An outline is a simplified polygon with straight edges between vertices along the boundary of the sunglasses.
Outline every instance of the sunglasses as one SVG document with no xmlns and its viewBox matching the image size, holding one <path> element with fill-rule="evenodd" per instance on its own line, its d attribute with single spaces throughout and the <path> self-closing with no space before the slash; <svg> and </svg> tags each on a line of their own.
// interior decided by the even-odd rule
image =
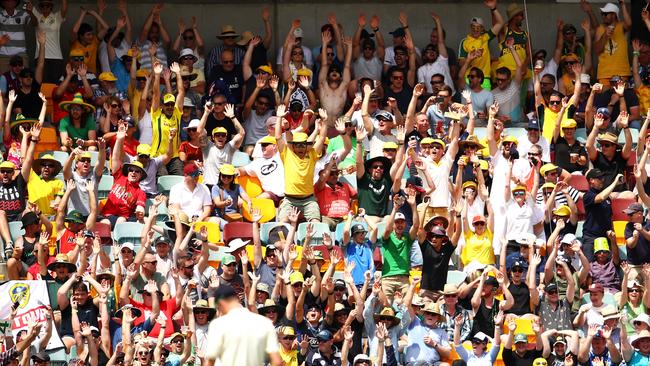
<svg viewBox="0 0 650 366">
<path fill-rule="evenodd" d="M 432 85 L 443 84 L 444 84 L 444 81 L 442 80 L 433 80 L 430 82 Z"/>
<path fill-rule="evenodd" d="M 190 76 L 182 76 L 182 80 L 184 81 L 188 81 L 190 80 Z"/>
<path fill-rule="evenodd" d="M 280 339 L 284 340 L 287 340 L 292 341 L 296 339 L 296 337 L 294 336 L 285 336 Z"/>
<path fill-rule="evenodd" d="M 111 108 L 116 108 L 120 107 L 119 104 L 111 104 L 111 106 L 110 104 Z"/>
<path fill-rule="evenodd" d="M 384 166 L 382 165 L 374 165 L 370 168 L 375 170 L 378 169 L 384 170 Z"/>
<path fill-rule="evenodd" d="M 234 62 L 234 60 L 222 60 L 222 64 L 233 64 Z"/>
<path fill-rule="evenodd" d="M 259 145 L 263 148 L 267 147 L 268 146 L 273 144 L 270 143 L 262 143 Z"/>
<path fill-rule="evenodd" d="M 236 267 L 237 263 L 230 263 L 224 266 L 228 267 Z"/>
<path fill-rule="evenodd" d="M 517 192 L 513 192 L 513 196 L 524 196 L 525 194 L 525 192 L 523 191 L 515 191 Z"/>
<path fill-rule="evenodd" d="M 307 147 L 307 143 L 303 142 L 298 142 L 300 143 L 293 143 L 294 147 L 299 148 L 305 148 Z"/>
<path fill-rule="evenodd" d="M 484 226 L 485 224 L 485 222 L 475 222 L 473 225 L 474 227 L 479 226 Z"/>
<path fill-rule="evenodd" d="M 517 267 L 516 268 L 512 268 L 511 272 L 512 271 L 514 273 L 522 273 L 524 272 L 523 268 Z"/>
<path fill-rule="evenodd" d="M 144 77 L 136 77 L 136 81 L 141 82 L 145 82 L 146 80 L 146 78 Z"/>
<path fill-rule="evenodd" d="M 554 295 L 558 294 L 558 290 L 549 290 L 545 292 L 549 295 Z"/>
<path fill-rule="evenodd" d="M 80 162 L 85 163 L 90 163 L 91 161 L 91 159 L 89 158 L 83 158 L 79 159 Z"/>
<path fill-rule="evenodd" d="M 184 35 L 183 40 L 194 40 L 194 37 L 192 36 L 185 36 Z"/>
<path fill-rule="evenodd" d="M 396 152 L 397 150 L 398 149 L 390 148 L 387 148 L 383 149 L 383 151 L 392 152 Z"/>
<path fill-rule="evenodd" d="M 187 128 L 187 131 L 190 132 L 196 132 L 197 130 L 197 128 Z"/>
<path fill-rule="evenodd" d="M 549 104 L 552 105 L 560 105 L 561 103 L 561 101 L 559 100 L 553 100 L 549 101 Z"/>
<path fill-rule="evenodd" d="M 140 169 L 136 168 L 131 168 L 127 170 L 129 171 L 127 172 L 132 173 L 141 173 Z"/>
<path fill-rule="evenodd" d="M 601 147 L 608 148 L 616 145 L 609 143 L 601 143 L 601 145 L 600 143 Z"/>
<path fill-rule="evenodd" d="M 214 135 L 215 137 L 224 138 L 228 135 L 224 133 L 215 133 Z"/>
<path fill-rule="evenodd" d="M 14 170 L 10 169 L 2 169 L 1 168 L 0 173 L 5 174 L 13 174 Z"/>
<path fill-rule="evenodd" d="M 379 321 L 392 321 L 393 319 L 392 317 L 382 316 L 383 317 L 379 317 Z"/>
<path fill-rule="evenodd" d="M 444 297 L 447 298 L 456 298 L 457 296 L 457 294 L 445 294 Z"/>
<path fill-rule="evenodd" d="M 215 102 L 212 104 L 219 106 L 225 105 L 227 103 L 225 102 Z"/>
<path fill-rule="evenodd" d="M 632 288 L 634 289 L 628 289 L 628 292 L 631 293 L 641 293 L 642 291 L 643 290 L 636 288 Z"/>
<path fill-rule="evenodd" d="M 129 249 L 122 249 L 120 252 L 123 254 L 130 254 L 131 252 L 131 250 Z"/>
<path fill-rule="evenodd" d="M 84 61 L 84 56 L 74 56 L 76 57 L 71 57 L 71 60 L 74 61 Z"/>
<path fill-rule="evenodd" d="M 206 314 L 210 312 L 207 310 L 194 310 L 193 312 L 198 315 L 199 314 Z"/>
<path fill-rule="evenodd" d="M 152 261 L 145 262 L 143 263 L 153 264 L 157 264 L 157 261 L 156 260 Z"/>
</svg>

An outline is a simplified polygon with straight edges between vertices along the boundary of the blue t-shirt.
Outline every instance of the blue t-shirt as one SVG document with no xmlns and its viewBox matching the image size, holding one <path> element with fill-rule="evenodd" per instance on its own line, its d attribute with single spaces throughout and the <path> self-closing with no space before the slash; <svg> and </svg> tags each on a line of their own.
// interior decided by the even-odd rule
<svg viewBox="0 0 650 366">
<path fill-rule="evenodd" d="M 131 79 L 129 70 L 127 70 L 123 63 L 120 59 L 116 58 L 110 65 L 111 71 L 117 78 L 116 85 L 117 90 L 122 93 L 126 93 L 129 85 L 130 79 Z"/>
<path fill-rule="evenodd" d="M 364 275 L 367 270 L 374 274 L 374 267 L 372 243 L 368 240 L 364 243 L 359 245 L 350 240 L 345 250 L 346 263 L 354 262 L 355 265 L 352 271 L 352 275 L 355 285 L 363 285 L 365 279 Z"/>
</svg>

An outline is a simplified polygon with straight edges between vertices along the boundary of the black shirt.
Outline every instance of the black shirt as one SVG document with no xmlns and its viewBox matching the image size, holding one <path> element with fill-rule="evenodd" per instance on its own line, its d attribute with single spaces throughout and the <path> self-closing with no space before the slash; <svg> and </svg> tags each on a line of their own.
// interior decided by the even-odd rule
<svg viewBox="0 0 650 366">
<path fill-rule="evenodd" d="M 8 184 L 0 184 L 0 209 L 6 212 L 8 222 L 13 221 L 19 221 L 26 206 L 27 192 L 27 184 L 21 173 L 19 172 L 16 178 Z"/>
<path fill-rule="evenodd" d="M 17 97 L 14 107 L 16 109 L 20 108 L 22 114 L 27 118 L 38 119 L 41 111 L 42 101 L 38 94 L 42 86 L 35 81 L 33 81 L 30 92 L 26 94 L 19 87 L 16 91 Z"/>
<path fill-rule="evenodd" d="M 586 150 L 584 145 L 576 139 L 573 145 L 570 145 L 563 137 L 559 136 L 557 140 L 554 141 L 554 163 L 561 168 L 566 170 L 571 173 L 577 171 L 583 172 L 588 167 L 572 163 L 571 164 L 570 154 L 577 154 L 588 159 Z"/>
<path fill-rule="evenodd" d="M 613 183 L 617 174 L 624 174 L 627 164 L 627 160 L 622 155 L 622 151 L 617 151 L 612 159 L 608 159 L 598 150 L 596 159 L 592 161 L 593 167 L 599 169 L 604 173 L 603 178 L 603 188 L 607 187 Z M 621 192 L 627 190 L 626 183 L 616 185 L 614 192 Z"/>
<path fill-rule="evenodd" d="M 219 127 L 223 127 L 227 130 L 228 134 L 228 138 L 237 133 L 236 129 L 233 122 L 230 118 L 226 117 L 222 119 L 218 119 L 214 117 L 214 114 L 210 113 L 207 119 L 205 127 L 208 136 L 212 136 L 212 132 L 215 128 Z"/>
<path fill-rule="evenodd" d="M 79 312 L 77 312 L 80 323 L 87 322 L 90 326 L 94 326 L 99 329 L 98 321 L 99 313 L 99 309 L 95 306 L 91 297 L 88 297 L 87 301 L 83 304 L 78 304 L 77 308 Z M 72 309 L 71 305 L 69 305 L 61 311 L 61 321 L 60 336 L 72 336 L 73 334 L 71 319 Z"/>
<path fill-rule="evenodd" d="M 473 327 L 471 333 L 472 336 L 478 333 L 478 332 L 482 332 L 489 336 L 494 335 L 494 318 L 497 314 L 499 312 L 500 304 L 499 300 L 494 299 L 492 308 L 487 308 L 485 304 L 485 299 L 482 299 L 479 307 L 475 315 L 474 320 Z"/>
<path fill-rule="evenodd" d="M 596 109 L 602 107 L 608 107 L 612 96 L 614 92 L 613 88 L 608 89 L 599 94 L 596 94 L 594 102 L 594 106 Z M 630 88 L 625 88 L 623 96 L 624 97 L 627 110 L 629 112 L 630 108 L 635 107 L 639 107 L 639 100 L 634 90 Z M 615 121 L 620 113 L 620 102 L 616 102 L 618 103 L 613 104 L 610 119 L 610 121 Z"/>
<path fill-rule="evenodd" d="M 403 87 L 400 92 L 394 92 L 388 85 L 384 90 L 384 97 L 386 101 L 389 97 L 396 98 L 398 108 L 403 115 L 406 115 L 407 109 L 412 97 L 412 87 L 408 85 L 405 81 Z"/>
<path fill-rule="evenodd" d="M 611 200 L 608 198 L 598 204 L 594 201 L 599 192 L 591 188 L 583 196 L 583 200 L 586 216 L 583 228 L 583 236 L 595 237 L 606 236 L 606 232 L 612 229 L 612 223 L 611 219 L 612 213 Z"/>
<path fill-rule="evenodd" d="M 527 285 L 523 281 L 518 285 L 512 282 L 511 282 L 508 288 L 512 295 L 514 299 L 514 303 L 512 308 L 507 312 L 520 316 L 531 312 L 530 305 L 530 292 Z M 523 275 L 527 274 L 524 271 Z"/>
<path fill-rule="evenodd" d="M 511 349 L 504 348 L 502 352 L 502 356 L 503 360 L 505 366 L 531 366 L 536 358 L 542 357 L 542 350 L 527 350 L 522 357 L 515 352 Z"/>
<path fill-rule="evenodd" d="M 455 247 L 450 243 L 444 243 L 442 246 L 440 251 L 436 251 L 431 243 L 425 240 L 420 246 L 423 258 L 423 266 L 421 288 L 425 290 L 434 291 L 438 291 L 442 290 L 447 281 L 447 275 L 449 267 L 449 260 L 455 249 Z"/>
<path fill-rule="evenodd" d="M 242 89 L 244 82 L 242 69 L 241 65 L 236 65 L 232 71 L 225 71 L 221 65 L 217 65 L 212 69 L 207 81 L 209 86 L 209 95 L 221 94 L 225 95 L 228 103 L 233 104 L 238 104 L 242 103 Z"/>
<path fill-rule="evenodd" d="M 639 234 L 636 246 L 633 248 L 627 247 L 627 259 L 630 264 L 635 265 L 642 265 L 646 263 L 650 263 L 650 242 L 643 235 Z M 624 236 L 626 240 L 631 237 L 634 231 L 634 225 L 632 222 L 628 222 L 625 227 Z M 650 230 L 650 222 L 646 221 L 642 223 L 644 230 Z"/>
</svg>

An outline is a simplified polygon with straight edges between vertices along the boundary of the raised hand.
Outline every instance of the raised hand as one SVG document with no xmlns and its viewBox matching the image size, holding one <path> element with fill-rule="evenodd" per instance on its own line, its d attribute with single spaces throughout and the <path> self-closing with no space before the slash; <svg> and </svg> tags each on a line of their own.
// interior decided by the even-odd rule
<svg viewBox="0 0 650 366">
<path fill-rule="evenodd" d="M 303 75 L 298 77 L 298 85 L 303 89 L 308 89 L 310 88 L 310 84 L 309 77 Z"/>
<path fill-rule="evenodd" d="M 359 28 L 364 28 L 366 25 L 366 18 L 365 14 L 361 13 L 363 14 L 359 14 L 358 19 L 358 24 Z"/>
<path fill-rule="evenodd" d="M 367 137 L 368 133 L 366 129 L 361 125 L 358 125 L 355 129 L 357 142 L 358 141 L 362 141 Z"/>
<path fill-rule="evenodd" d="M 378 28 L 380 23 L 379 18 L 377 15 L 373 15 L 371 18 L 370 22 L 370 26 L 373 30 Z"/>
<path fill-rule="evenodd" d="M 231 119 L 233 119 L 235 116 L 235 108 L 233 104 L 226 104 L 224 107 L 224 112 L 225 116 Z"/>
<path fill-rule="evenodd" d="M 274 92 L 277 91 L 279 84 L 279 77 L 276 75 L 272 75 L 269 80 L 269 85 Z"/>
<path fill-rule="evenodd" d="M 322 44 L 327 45 L 331 42 L 332 38 L 332 36 L 330 32 L 328 31 L 324 31 L 326 32 L 322 32 L 321 36 Z"/>
<path fill-rule="evenodd" d="M 159 76 L 163 71 L 163 65 L 159 62 L 155 62 L 153 67 L 154 73 L 155 75 Z"/>
</svg>

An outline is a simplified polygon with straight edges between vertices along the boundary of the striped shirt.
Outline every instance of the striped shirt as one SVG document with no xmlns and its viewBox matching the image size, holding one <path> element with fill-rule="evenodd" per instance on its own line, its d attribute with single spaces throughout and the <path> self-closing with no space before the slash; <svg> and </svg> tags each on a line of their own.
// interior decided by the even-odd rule
<svg viewBox="0 0 650 366">
<path fill-rule="evenodd" d="M 568 205 L 568 201 L 564 193 L 558 190 L 555 197 L 555 207 L 562 205 Z M 576 204 L 581 196 L 579 191 L 572 187 L 568 187 L 570 196 L 573 200 Z M 536 199 L 536 203 L 540 205 L 544 203 L 543 190 L 539 189 L 537 193 Z"/>
<path fill-rule="evenodd" d="M 139 61 L 141 66 L 139 67 L 142 69 L 153 70 L 151 57 L 149 53 L 149 49 L 153 43 L 149 40 L 147 40 L 140 45 L 140 57 Z M 163 66 L 167 68 L 167 57 L 164 45 L 159 42 L 156 53 L 156 57 Z"/>
<path fill-rule="evenodd" d="M 210 78 L 210 74 L 212 69 L 216 66 L 221 64 L 221 56 L 222 52 L 226 49 L 224 45 L 219 45 L 212 49 L 208 56 L 205 62 L 205 73 L 206 78 Z M 235 47 L 231 50 L 234 56 L 234 65 L 241 65 L 246 51 L 239 47 Z"/>
<path fill-rule="evenodd" d="M 26 54 L 25 26 L 29 21 L 30 17 L 28 13 L 22 10 L 16 9 L 13 15 L 9 15 L 5 9 L 0 10 L 0 35 L 9 35 L 9 41 L 4 46 L 0 47 L 0 56 L 11 56 L 19 54 Z"/>
</svg>

